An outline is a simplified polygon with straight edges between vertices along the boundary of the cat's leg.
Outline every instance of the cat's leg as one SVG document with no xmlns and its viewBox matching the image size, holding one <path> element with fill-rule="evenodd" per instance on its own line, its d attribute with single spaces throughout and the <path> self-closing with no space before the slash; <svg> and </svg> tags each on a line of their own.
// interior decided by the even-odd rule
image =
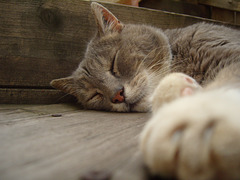
<svg viewBox="0 0 240 180">
<path fill-rule="evenodd" d="M 221 88 L 205 92 L 201 92 L 194 95 L 178 99 L 159 109 L 145 127 L 141 136 L 141 149 L 146 164 L 152 173 L 164 175 L 169 177 L 174 176 L 181 180 L 233 180 L 240 179 L 240 93 L 239 89 Z"/>
<path fill-rule="evenodd" d="M 194 79 L 187 75 L 182 73 L 171 73 L 163 78 L 158 85 L 153 94 L 150 101 L 152 102 L 152 110 L 154 114 L 160 106 L 161 107 L 164 104 L 183 96 L 190 95 L 202 89 L 201 87 Z"/>
</svg>

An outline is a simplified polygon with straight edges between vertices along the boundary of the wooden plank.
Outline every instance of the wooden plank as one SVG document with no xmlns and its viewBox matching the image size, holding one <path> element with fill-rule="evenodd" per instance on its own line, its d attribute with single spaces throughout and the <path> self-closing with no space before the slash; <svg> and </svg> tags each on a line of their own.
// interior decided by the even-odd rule
<svg viewBox="0 0 240 180">
<path fill-rule="evenodd" d="M 128 162 L 121 168 L 117 169 L 113 176 L 111 180 L 124 180 L 122 179 L 131 180 L 148 180 L 149 178 L 149 173 L 144 165 L 143 158 L 141 157 L 143 157 L 140 152 L 136 152 Z M 159 178 L 155 180 L 162 180 Z"/>
<path fill-rule="evenodd" d="M 64 93 L 58 90 L 50 89 L 23 89 L 5 88 L 0 88 L 0 104 L 5 104 L 3 103 L 12 104 L 48 104 L 59 103 L 66 102 L 64 103 L 71 102 L 76 102 L 75 98 L 73 96 L 67 95 Z"/>
<path fill-rule="evenodd" d="M 240 12 L 236 12 L 236 24 L 240 25 Z"/>
<path fill-rule="evenodd" d="M 37 1 L 21 0 L 1 0 L 0 3 L 0 87 L 16 86 L 27 87 L 49 87 L 49 82 L 53 79 L 68 76 L 76 69 L 84 54 L 87 43 L 94 33 L 96 29 L 94 19 L 91 13 L 89 1 L 69 0 L 63 1 L 41 0 Z M 177 28 L 186 26 L 203 20 L 204 19 L 187 16 L 141 8 L 137 8 L 121 5 L 101 3 L 108 8 L 121 20 L 126 23 L 139 23 L 148 24 L 165 29 L 168 28 Z"/>
<path fill-rule="evenodd" d="M 8 115 L 0 110 L 0 117 L 4 114 L 5 118 L 0 118 L 0 140 L 1 144 L 0 153 L 0 180 L 14 180 L 18 179 L 31 180 L 49 179 L 66 180 L 76 180 L 91 170 L 105 170 L 111 173 L 123 168 L 128 162 L 137 150 L 138 135 L 149 116 L 148 114 L 138 113 L 115 113 L 92 111 L 80 111 L 73 107 L 68 106 L 64 107 L 69 110 L 61 113 L 62 117 L 52 117 L 51 114 L 61 111 L 65 105 L 37 106 L 27 106 L 17 105 L 0 107 L 4 109 L 12 110 L 12 113 L 16 113 L 15 117 L 11 114 Z M 17 117 L 17 109 L 22 109 L 21 117 Z M 29 115 L 29 111 L 35 113 L 35 116 Z M 24 109 L 26 114 L 29 118 L 24 117 Z"/>
<path fill-rule="evenodd" d="M 202 17 L 206 18 L 210 18 L 210 8 L 203 5 L 197 4 L 197 2 L 195 1 L 188 1 L 184 0 L 179 1 L 173 0 L 160 0 L 162 1 L 156 0 L 142 0 L 144 1 L 140 2 L 140 6 L 149 8 L 163 10 L 177 13 L 186 14 L 194 16 Z"/>
<path fill-rule="evenodd" d="M 212 19 L 225 22 L 234 24 L 235 23 L 234 16 L 234 12 L 229 10 L 219 8 L 213 7 L 212 10 Z"/>
<path fill-rule="evenodd" d="M 51 5 L 50 1 L 30 1 L 26 0 L 21 2 L 15 1 L 1 1 L 0 4 L 0 60 L 0 67 L 3 68 L 0 72 L 0 85 L 31 86 L 49 86 L 49 82 L 53 79 L 58 77 L 70 75 L 72 71 L 76 68 L 80 60 L 83 56 L 83 50 L 85 49 L 90 36 L 92 36 L 95 30 L 93 21 L 88 22 L 89 8 L 82 8 L 82 1 L 78 1 L 78 8 L 73 8 L 76 4 L 77 1 L 69 1 L 65 4 L 64 2 L 55 5 Z"/>
<path fill-rule="evenodd" d="M 240 1 L 238 0 L 198 0 L 199 3 L 202 4 L 211 6 L 225 9 L 236 11 L 240 11 Z"/>
<path fill-rule="evenodd" d="M 66 113 L 64 114 L 74 111 L 80 111 L 81 109 L 77 105 L 69 104 L 61 104 L 41 105 L 31 105 L 33 104 L 28 105 L 24 105 L 14 104 L 16 105 L 8 104 L 1 104 L 0 107 L 0 124 L 7 123 L 7 124 L 11 124 L 19 120 L 33 118 L 41 116 L 60 115 L 63 113 Z"/>
<path fill-rule="evenodd" d="M 123 4 L 132 5 L 133 1 L 134 0 L 101 0 L 101 2 L 107 2 L 114 3 L 118 3 Z M 139 3 L 141 0 L 138 0 Z"/>
</svg>

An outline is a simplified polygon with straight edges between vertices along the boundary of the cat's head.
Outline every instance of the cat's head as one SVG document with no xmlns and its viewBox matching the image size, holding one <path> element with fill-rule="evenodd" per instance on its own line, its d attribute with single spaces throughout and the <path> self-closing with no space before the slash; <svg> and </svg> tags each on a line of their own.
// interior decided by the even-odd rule
<svg viewBox="0 0 240 180">
<path fill-rule="evenodd" d="M 112 13 L 98 3 L 92 3 L 91 7 L 96 20 L 98 31 L 94 38 L 89 43 L 85 55 L 78 68 L 71 76 L 64 78 L 53 80 L 51 83 L 52 86 L 76 97 L 83 106 L 88 109 L 115 111 L 123 112 L 136 111 L 144 112 L 150 109 L 149 97 L 160 80 L 170 69 L 171 52 L 167 39 L 163 33 L 159 30 L 149 26 L 126 24 L 121 23 Z"/>
</svg>

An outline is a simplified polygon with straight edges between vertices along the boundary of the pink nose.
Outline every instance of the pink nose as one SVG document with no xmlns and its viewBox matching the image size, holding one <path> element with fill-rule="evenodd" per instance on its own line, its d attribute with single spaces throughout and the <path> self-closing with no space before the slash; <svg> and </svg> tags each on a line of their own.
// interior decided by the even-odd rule
<svg viewBox="0 0 240 180">
<path fill-rule="evenodd" d="M 124 94 L 124 90 L 122 89 L 120 90 L 116 93 L 116 94 L 114 98 L 112 98 L 112 102 L 115 103 L 120 103 L 124 102 L 125 99 Z"/>
</svg>

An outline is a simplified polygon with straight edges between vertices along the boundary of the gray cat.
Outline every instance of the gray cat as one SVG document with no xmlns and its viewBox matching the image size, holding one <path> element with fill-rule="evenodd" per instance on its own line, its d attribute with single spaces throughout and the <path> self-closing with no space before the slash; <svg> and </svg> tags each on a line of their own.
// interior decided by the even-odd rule
<svg viewBox="0 0 240 180">
<path fill-rule="evenodd" d="M 141 136 L 140 145 L 145 162 L 153 174 L 160 174 L 169 177 L 175 176 L 181 180 L 206 180 L 219 179 L 232 180 L 240 178 L 240 96 L 239 86 L 240 78 L 240 32 L 223 26 L 204 23 L 200 23 L 179 29 L 163 30 L 144 25 L 122 24 L 112 13 L 102 6 L 96 3 L 92 3 L 92 8 L 98 28 L 98 32 L 89 43 L 84 58 L 75 72 L 69 77 L 51 81 L 52 86 L 77 97 L 78 101 L 86 108 L 90 109 L 125 112 L 133 111 L 144 112 L 152 110 L 153 116 L 144 129 Z"/>
<path fill-rule="evenodd" d="M 217 76 L 219 72 L 233 63 L 239 62 L 240 48 L 240 34 L 238 31 L 221 26 L 203 23 L 196 24 L 182 29 L 165 30 L 165 31 L 152 27 L 143 25 L 123 24 L 110 12 L 102 6 L 93 3 L 92 7 L 98 27 L 98 32 L 94 38 L 89 42 L 84 58 L 75 72 L 69 77 L 52 81 L 51 85 L 56 88 L 60 89 L 69 94 L 76 96 L 78 100 L 85 108 L 90 109 L 113 111 L 146 111 L 150 110 L 149 97 L 160 81 L 165 75 L 174 72 L 182 72 L 192 77 L 199 83 L 205 86 L 214 81 L 218 80 Z M 227 81 L 231 80 L 227 77 Z"/>
</svg>

